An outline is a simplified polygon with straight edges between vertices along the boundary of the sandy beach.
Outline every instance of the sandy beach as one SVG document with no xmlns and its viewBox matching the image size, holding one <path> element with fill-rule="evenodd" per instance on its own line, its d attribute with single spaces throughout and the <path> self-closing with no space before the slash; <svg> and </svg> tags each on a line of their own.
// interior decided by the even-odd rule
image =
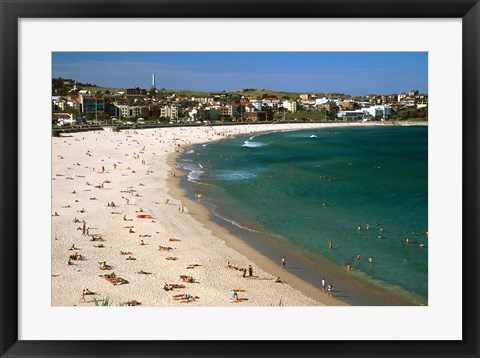
<svg viewBox="0 0 480 358">
<path fill-rule="evenodd" d="M 52 138 L 52 306 L 128 305 L 157 306 L 295 306 L 346 305 L 342 301 L 329 296 L 317 287 L 300 279 L 260 253 L 227 230 L 210 220 L 208 210 L 198 203 L 187 198 L 185 193 L 179 186 L 179 177 L 183 174 L 175 164 L 175 159 L 188 145 L 217 141 L 233 136 L 271 131 L 320 128 L 329 124 L 304 124 L 243 125 L 220 127 L 184 127 L 108 132 L 104 131 L 75 133 Z M 232 301 L 232 289 L 237 293 Z M 363 125 L 339 123 L 334 125 Z"/>
</svg>

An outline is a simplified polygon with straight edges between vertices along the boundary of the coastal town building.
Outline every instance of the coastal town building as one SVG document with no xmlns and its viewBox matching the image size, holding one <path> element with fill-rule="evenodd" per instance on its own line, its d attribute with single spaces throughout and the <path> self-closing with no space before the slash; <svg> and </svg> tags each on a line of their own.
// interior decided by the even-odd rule
<svg viewBox="0 0 480 358">
<path fill-rule="evenodd" d="M 362 109 L 362 111 L 364 111 L 368 113 L 371 117 L 378 118 L 387 118 L 391 116 L 392 111 L 392 107 L 387 105 L 382 105 L 378 106 L 374 106 L 367 108 Z"/>
<path fill-rule="evenodd" d="M 297 111 L 298 109 L 298 105 L 296 101 L 292 101 L 284 100 L 283 103 L 283 108 L 292 113 L 298 112 Z"/>
<path fill-rule="evenodd" d="M 84 95 L 82 94 L 78 96 L 78 100 L 77 102 L 79 103 L 80 107 L 79 106 L 81 112 L 87 114 L 94 114 L 103 113 L 105 110 L 105 102 L 103 97 L 95 97 L 88 95 Z"/>
<path fill-rule="evenodd" d="M 170 119 L 178 119 L 178 111 L 176 107 L 170 106 L 165 106 L 161 108 L 160 112 L 160 116 L 163 117 Z"/>
<path fill-rule="evenodd" d="M 355 96 L 339 93 L 289 93 L 259 89 L 248 89 L 231 92 L 213 92 L 209 93 L 189 91 L 147 90 L 139 87 L 105 90 L 99 87 L 95 91 L 95 85 L 84 85 L 72 80 L 53 79 L 57 87 L 52 86 L 52 93 L 55 94 L 51 99 L 52 114 L 74 113 L 74 117 L 77 121 L 108 120 L 112 119 L 131 122 L 135 122 L 142 118 L 149 124 L 157 124 L 166 121 L 184 121 L 199 122 L 212 121 L 233 122 L 237 121 L 308 120 L 374 120 L 421 118 L 426 118 L 428 113 L 428 95 L 413 89 L 407 92 L 383 94 L 375 93 L 362 96 Z M 156 86 L 154 73 L 152 79 L 152 89 Z M 291 115 L 298 112 L 302 113 L 298 116 Z M 322 112 L 314 115 L 310 112 Z M 63 116 L 55 116 L 61 120 Z"/>
</svg>

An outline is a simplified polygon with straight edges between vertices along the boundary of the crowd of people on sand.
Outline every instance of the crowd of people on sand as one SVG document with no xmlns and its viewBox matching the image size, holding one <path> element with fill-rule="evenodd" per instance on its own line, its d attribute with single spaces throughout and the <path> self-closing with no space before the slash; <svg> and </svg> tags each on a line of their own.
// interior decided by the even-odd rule
<svg viewBox="0 0 480 358">
<path fill-rule="evenodd" d="M 117 193 L 115 190 L 115 184 L 109 186 L 106 191 L 105 184 L 112 184 L 111 173 L 116 172 L 119 174 L 130 176 L 133 174 L 141 175 L 131 167 L 118 161 L 108 164 L 106 157 L 95 167 L 102 168 L 98 171 L 93 167 L 84 167 L 90 170 L 90 175 L 79 175 L 78 168 L 75 177 L 89 179 L 83 184 L 87 187 L 83 190 L 89 192 L 97 190 L 102 190 L 102 195 L 90 195 L 89 200 L 97 200 L 99 204 L 92 204 L 76 210 L 78 216 L 73 219 L 73 224 L 82 224 L 77 229 L 81 231 L 81 235 L 89 238 L 89 241 L 95 241 L 91 244 L 95 249 L 100 248 L 104 249 L 111 246 L 105 246 L 102 242 L 107 241 L 108 237 L 103 237 L 99 234 L 91 234 L 102 228 L 93 228 L 88 225 L 85 219 L 87 218 L 83 213 L 91 216 L 95 209 L 91 210 L 103 202 L 103 207 L 113 208 L 117 211 L 109 211 L 108 214 L 124 214 L 119 216 L 120 220 L 128 223 L 135 220 L 127 217 L 128 213 L 133 211 L 127 210 L 126 213 L 120 202 L 130 206 L 134 200 L 127 198 L 124 193 L 128 193 L 133 197 L 140 197 L 138 190 L 131 186 Z M 104 279 L 115 285 L 124 285 L 129 283 L 129 281 L 115 274 L 113 265 L 104 260 L 98 263 L 98 268 L 102 271 L 110 271 L 98 276 Z M 68 258 L 67 265 L 83 265 L 75 261 L 84 261 L 87 259 L 77 251 L 82 250 L 73 243 L 68 249 L 71 253 Z M 241 268 L 233 266 L 228 262 L 227 267 L 241 272 L 242 277 L 247 278 L 258 278 L 258 276 L 254 276 L 254 270 L 251 264 L 246 267 Z M 138 139 L 133 139 L 132 135 L 138 135 L 138 132 L 128 133 L 127 137 L 117 141 L 117 150 L 124 144 L 140 143 Z M 189 294 L 176 295 L 172 296 L 173 299 L 183 302 L 194 302 L 200 298 L 196 295 L 188 293 Z M 141 159 L 142 165 L 150 165 L 140 156 L 147 151 L 144 145 L 141 151 L 131 151 L 123 155 L 132 158 Z M 171 291 L 185 288 L 185 284 L 167 283 L 163 287 L 164 291 Z M 180 275 L 179 281 L 189 284 L 199 282 L 192 276 L 184 275 Z M 126 260 L 133 261 L 137 260 L 137 255 L 133 256 L 132 251 L 120 250 L 120 255 L 125 256 Z M 75 203 L 79 203 L 81 198 L 81 188 L 72 189 L 68 192 L 74 195 Z M 82 290 L 82 302 L 86 303 L 85 296 L 98 294 L 87 289 Z M 158 245 L 158 251 L 171 251 L 176 249 L 170 246 Z M 59 181 L 61 177 L 67 178 L 71 180 L 75 180 L 74 175 L 67 175 L 59 173 L 55 175 Z M 239 300 L 238 296 L 238 292 L 245 292 L 241 289 L 234 289 L 234 299 L 238 301 L 247 300 L 246 298 Z M 132 234 L 142 230 L 136 225 L 135 231 L 133 225 L 128 228 L 128 232 Z M 183 203 L 178 204 L 178 212 L 183 213 L 188 212 Z M 181 146 L 176 137 L 172 142 L 176 150 L 180 150 Z M 153 273 L 137 269 L 134 273 L 144 275 L 150 275 Z M 53 211 L 52 216 L 57 217 L 61 214 L 66 216 L 65 211 Z M 186 268 L 190 270 L 202 266 L 196 263 L 194 264 L 189 264 Z M 280 261 L 280 266 L 285 269 L 286 267 L 286 260 L 283 256 Z M 74 206 L 69 203 L 63 203 L 61 209 L 68 209 Z M 164 259 L 171 261 L 178 261 L 178 257 L 174 256 L 169 256 Z M 284 283 L 279 276 L 271 280 L 276 283 Z M 95 157 L 94 152 L 87 150 L 85 154 L 90 157 Z M 137 187 L 148 187 L 146 182 L 140 182 Z M 181 239 L 170 238 L 168 242 L 181 242 Z M 106 196 L 110 193 L 120 194 L 114 197 L 110 194 L 109 200 L 105 200 Z M 144 208 L 137 208 L 136 213 L 144 213 Z M 147 168 L 146 175 L 153 173 L 153 169 Z M 171 199 L 168 198 L 164 200 L 164 204 L 170 204 Z M 139 246 L 149 245 L 142 239 Z M 218 134 L 212 132 L 212 136 L 209 136 L 209 140 L 213 140 L 213 135 Z M 98 176 L 102 176 L 102 180 L 95 181 Z M 149 237 L 152 235 L 138 235 L 141 237 Z M 223 133 L 229 136 L 234 133 Z M 75 166 L 80 166 L 80 163 L 76 162 Z M 74 204 L 77 208 L 80 204 Z M 162 202 L 158 201 L 156 203 L 160 204 Z M 65 157 L 60 155 L 61 159 Z M 91 184 L 97 182 L 97 185 Z M 74 267 L 76 271 L 80 270 Z M 137 301 L 133 300 L 132 303 Z"/>
</svg>

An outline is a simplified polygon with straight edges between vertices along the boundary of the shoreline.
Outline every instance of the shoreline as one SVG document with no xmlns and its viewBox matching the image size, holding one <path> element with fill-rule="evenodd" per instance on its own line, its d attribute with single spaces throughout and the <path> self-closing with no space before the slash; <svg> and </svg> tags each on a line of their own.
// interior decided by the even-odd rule
<svg viewBox="0 0 480 358">
<path fill-rule="evenodd" d="M 302 124 L 283 125 L 211 127 L 151 129 L 116 132 L 96 131 L 52 138 L 52 306 L 89 306 L 107 301 L 114 305 L 128 305 L 134 301 L 146 306 L 232 306 L 229 296 L 230 289 L 237 289 L 242 300 L 234 302 L 233 306 L 303 306 L 346 305 L 343 301 L 328 296 L 313 284 L 301 279 L 255 249 L 210 218 L 208 209 L 190 198 L 180 184 L 181 178 L 175 160 L 181 151 L 191 145 L 216 141 L 239 135 L 273 131 L 361 125 L 373 126 L 370 124 Z M 254 279 L 243 278 L 241 272 L 225 268 L 228 261 L 241 268 L 253 265 Z M 102 276 L 113 273 L 118 277 L 126 279 L 128 283 L 120 286 L 114 285 Z M 183 288 L 172 291 L 163 290 L 164 283 L 180 283 Z M 195 283 L 184 284 L 178 280 L 180 275 L 190 275 L 195 278 Z M 137 219 L 138 212 L 152 214 L 152 220 Z M 186 294 L 199 299 L 177 300 L 176 294 Z M 105 262 L 113 267 L 105 272 L 100 269 L 99 262 Z M 96 294 L 85 299 L 81 291 L 87 288 Z M 66 262 L 70 254 L 80 254 L 82 259 Z M 171 252 L 161 252 L 157 247 L 171 246 Z M 81 221 L 86 221 L 87 233 L 82 235 Z M 275 278 L 279 276 L 284 284 L 275 283 Z M 168 255 L 178 257 L 173 261 L 168 261 Z M 129 253 L 132 261 L 121 253 Z M 179 174 L 172 178 L 172 170 Z M 110 202 L 115 202 L 115 206 L 110 208 Z"/>
<path fill-rule="evenodd" d="M 407 297 L 408 293 L 403 289 L 392 287 L 382 287 L 379 282 L 373 281 L 362 283 L 360 278 L 353 278 L 345 275 L 343 269 L 324 259 L 319 259 L 287 244 L 269 239 L 268 234 L 264 235 L 258 234 L 231 222 L 217 215 L 204 204 L 198 204 L 193 191 L 193 183 L 189 183 L 184 169 L 178 166 L 177 159 L 186 153 L 171 153 L 167 159 L 170 167 L 175 169 L 176 176 L 169 179 L 170 192 L 174 197 L 187 202 L 199 213 L 196 218 L 206 227 L 216 233 L 221 232 L 227 244 L 256 263 L 261 268 L 275 276 L 280 276 L 288 274 L 290 285 L 316 300 L 323 301 L 325 295 L 320 289 L 320 283 L 323 276 L 327 276 L 327 282 L 333 281 L 336 295 L 336 302 L 329 302 L 328 305 L 391 306 L 404 306 L 419 305 L 420 298 Z M 287 270 L 280 268 L 277 261 L 284 255 L 288 258 Z M 289 272 L 288 267 L 289 265 L 293 272 Z M 212 203 L 207 203 L 210 208 Z"/>
<path fill-rule="evenodd" d="M 191 210 L 190 214 L 194 216 L 197 221 L 207 229 L 214 233 L 217 238 L 224 241 L 229 247 L 243 255 L 253 262 L 260 268 L 273 276 L 280 277 L 287 284 L 298 290 L 309 297 L 324 305 L 342 306 L 349 304 L 334 297 L 329 297 L 317 287 L 282 268 L 270 258 L 260 253 L 259 251 L 237 236 L 228 229 L 212 220 L 211 215 L 208 209 L 188 196 L 186 191 L 181 186 L 182 177 L 186 175 L 183 171 L 176 166 L 176 160 L 182 153 L 173 153 L 168 156 L 167 162 L 176 174 L 175 177 L 170 177 L 168 181 L 169 193 L 173 197 L 186 203 Z"/>
</svg>

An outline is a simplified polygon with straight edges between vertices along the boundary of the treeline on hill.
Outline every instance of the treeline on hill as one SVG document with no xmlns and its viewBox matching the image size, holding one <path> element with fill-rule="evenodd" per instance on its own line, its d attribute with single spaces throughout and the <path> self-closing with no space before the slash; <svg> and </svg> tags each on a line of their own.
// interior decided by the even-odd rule
<svg viewBox="0 0 480 358">
<path fill-rule="evenodd" d="M 416 118 L 421 119 L 427 119 L 428 117 L 428 107 L 418 109 L 416 108 L 404 108 L 399 110 L 395 112 L 394 117 L 394 118 L 404 120 Z"/>
<path fill-rule="evenodd" d="M 55 95 L 59 96 L 66 95 L 76 86 L 78 87 L 76 88 L 87 87 L 97 87 L 97 85 L 96 84 L 84 83 L 79 82 L 72 79 L 67 79 L 59 77 L 60 78 L 53 78 L 52 81 L 52 94 Z"/>
</svg>

